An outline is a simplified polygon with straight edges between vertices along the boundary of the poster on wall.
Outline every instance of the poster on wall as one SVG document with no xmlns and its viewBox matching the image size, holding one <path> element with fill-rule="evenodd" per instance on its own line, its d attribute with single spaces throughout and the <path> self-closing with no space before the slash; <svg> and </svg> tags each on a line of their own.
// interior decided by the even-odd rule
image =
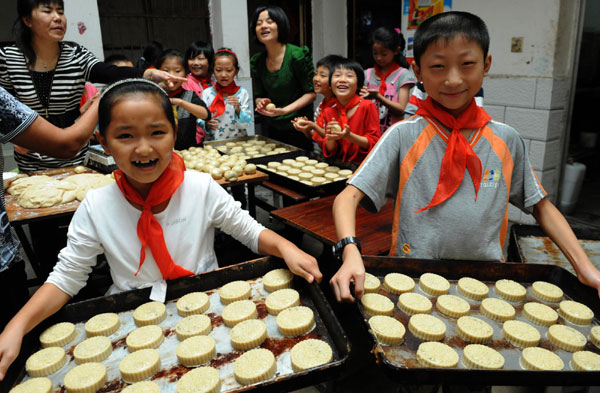
<svg viewBox="0 0 600 393">
<path fill-rule="evenodd" d="M 452 9 L 452 0 L 405 0 L 403 13 L 408 16 L 408 21 L 404 36 L 406 40 L 406 57 L 410 64 L 413 59 L 413 53 L 414 33 L 420 24 L 429 17 Z"/>
</svg>

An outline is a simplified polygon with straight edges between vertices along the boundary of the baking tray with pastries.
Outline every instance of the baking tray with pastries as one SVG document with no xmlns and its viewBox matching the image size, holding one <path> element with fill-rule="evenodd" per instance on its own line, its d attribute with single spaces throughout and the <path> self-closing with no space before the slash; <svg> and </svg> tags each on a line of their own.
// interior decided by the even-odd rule
<svg viewBox="0 0 600 393">
<path fill-rule="evenodd" d="M 365 293 L 358 305 L 374 344 L 374 351 L 387 372 L 397 380 L 410 380 L 414 383 L 443 383 L 463 385 L 595 385 L 600 379 L 600 304 L 597 291 L 585 286 L 564 269 L 552 265 L 461 261 L 447 261 L 365 256 L 364 261 L 366 270 Z"/>
<path fill-rule="evenodd" d="M 284 157 L 290 153 L 301 150 L 297 147 L 272 139 L 258 135 L 246 136 L 222 140 L 207 141 L 203 143 L 205 147 L 213 147 L 218 150 L 221 154 L 242 154 L 247 161 L 252 162 L 259 158 L 267 156 L 273 156 L 278 159 Z"/>
<path fill-rule="evenodd" d="M 149 300 L 151 288 L 135 290 L 67 305 L 27 337 L 42 343 L 27 359 L 25 364 L 12 364 L 23 368 L 15 384 L 28 389 L 26 384 L 44 384 L 52 386 L 50 391 L 123 392 L 172 392 L 189 391 L 190 384 L 201 392 L 272 391 L 287 391 L 318 383 L 334 377 L 348 357 L 349 343 L 340 325 L 317 284 L 309 284 L 289 272 L 282 260 L 266 257 L 198 275 L 169 281 L 165 304 Z"/>
</svg>

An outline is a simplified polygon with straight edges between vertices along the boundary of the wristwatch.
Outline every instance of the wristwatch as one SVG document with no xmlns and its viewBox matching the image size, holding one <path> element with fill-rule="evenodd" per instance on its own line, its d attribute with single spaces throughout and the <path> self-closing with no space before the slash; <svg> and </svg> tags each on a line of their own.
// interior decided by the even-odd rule
<svg viewBox="0 0 600 393">
<path fill-rule="evenodd" d="M 340 260 L 341 260 L 342 256 L 343 249 L 349 244 L 355 244 L 360 252 L 361 250 L 361 246 L 360 242 L 358 238 L 353 236 L 349 236 L 344 238 L 340 240 L 335 244 L 333 246 L 333 253 L 336 258 Z"/>
</svg>

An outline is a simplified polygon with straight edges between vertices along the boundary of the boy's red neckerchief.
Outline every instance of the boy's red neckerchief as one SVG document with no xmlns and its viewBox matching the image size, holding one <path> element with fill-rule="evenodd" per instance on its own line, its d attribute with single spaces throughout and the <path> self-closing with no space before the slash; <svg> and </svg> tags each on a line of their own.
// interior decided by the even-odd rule
<svg viewBox="0 0 600 393">
<path fill-rule="evenodd" d="M 344 106 L 340 103 L 338 99 L 336 98 L 335 104 L 338 111 L 340 115 L 337 121 L 343 131 L 348 123 L 348 119 L 346 113 L 360 102 L 360 97 L 355 94 L 351 100 Z"/>
<path fill-rule="evenodd" d="M 379 93 L 383 96 L 386 90 L 386 79 L 395 71 L 401 67 L 397 63 L 393 62 L 388 69 L 384 74 L 381 69 L 377 64 L 374 67 L 375 72 L 376 76 L 380 78 Z"/>
<path fill-rule="evenodd" d="M 171 98 L 176 96 L 182 93 L 183 89 L 181 86 L 176 90 L 168 93 L 168 96 Z"/>
<path fill-rule="evenodd" d="M 209 107 L 209 111 L 211 112 L 213 117 L 217 117 L 225 112 L 225 100 L 223 94 L 232 95 L 238 92 L 240 88 L 234 81 L 229 86 L 223 87 L 216 82 L 213 88 L 217 94 L 213 101 Z"/>
<path fill-rule="evenodd" d="M 137 276 L 145 260 L 145 247 L 149 247 L 163 278 L 169 280 L 185 276 L 193 275 L 193 273 L 175 264 L 167 249 L 162 228 L 152 212 L 152 208 L 170 199 L 183 181 L 185 168 L 183 160 L 179 155 L 172 153 L 171 161 L 159 178 L 152 185 L 149 193 L 145 201 L 131 185 L 122 171 L 117 169 L 114 173 L 114 177 L 119 188 L 127 200 L 143 207 L 141 215 L 137 225 L 137 233 L 141 243 L 139 267 L 135 274 Z"/>
<path fill-rule="evenodd" d="M 323 117 L 323 113 L 326 108 L 331 107 L 336 103 L 336 99 L 335 97 L 331 97 L 331 98 L 327 100 L 323 99 L 319 105 L 319 114 L 316 120 L 316 124 L 320 126 L 318 127 L 323 127 L 324 122 Z"/>
<path fill-rule="evenodd" d="M 477 129 L 486 125 L 491 119 L 484 109 L 476 105 L 474 98 L 469 106 L 457 119 L 429 97 L 420 103 L 417 115 L 433 117 L 452 130 L 448 142 L 441 164 L 440 174 L 436 190 L 429 204 L 425 207 L 414 212 L 419 213 L 439 204 L 450 198 L 462 182 L 466 168 L 469 172 L 475 188 L 475 200 L 476 200 L 482 176 L 482 167 L 480 159 L 474 152 L 470 144 L 460 131 L 462 129 Z"/>
</svg>

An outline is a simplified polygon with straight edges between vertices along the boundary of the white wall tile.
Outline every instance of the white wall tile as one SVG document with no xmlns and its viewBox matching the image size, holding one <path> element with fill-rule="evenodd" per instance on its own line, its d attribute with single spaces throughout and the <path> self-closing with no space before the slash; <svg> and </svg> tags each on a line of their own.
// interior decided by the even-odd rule
<svg viewBox="0 0 600 393">
<path fill-rule="evenodd" d="M 550 111 L 545 110 L 529 109 L 510 107 L 510 106 L 506 108 L 505 123 L 513 127 L 525 138 L 536 140 L 545 141 L 549 139 L 547 136 L 548 132 L 549 117 Z"/>
<path fill-rule="evenodd" d="M 554 81 L 552 92 L 551 109 L 561 109 L 565 108 L 568 104 L 571 85 L 571 78 L 555 78 Z"/>
<path fill-rule="evenodd" d="M 535 97 L 535 109 L 551 109 L 552 94 L 554 78 L 537 78 Z"/>
<path fill-rule="evenodd" d="M 547 140 L 560 139 L 565 134 L 566 124 L 566 114 L 565 110 L 560 109 L 550 111 L 548 125 Z"/>
<path fill-rule="evenodd" d="M 484 89 L 484 103 L 490 105 L 502 105 L 529 108 L 533 108 L 535 102 L 536 82 L 536 78 L 506 77 L 489 77 L 484 79 L 483 85 Z"/>
<path fill-rule="evenodd" d="M 489 105 L 485 104 L 485 99 L 484 101 L 484 108 L 487 112 L 492 118 L 493 120 L 504 123 L 506 106 Z"/>
<path fill-rule="evenodd" d="M 547 142 L 532 140 L 529 149 L 530 159 L 534 169 L 544 171 L 557 168 L 560 164 L 562 150 L 560 140 L 556 140 Z"/>
</svg>

